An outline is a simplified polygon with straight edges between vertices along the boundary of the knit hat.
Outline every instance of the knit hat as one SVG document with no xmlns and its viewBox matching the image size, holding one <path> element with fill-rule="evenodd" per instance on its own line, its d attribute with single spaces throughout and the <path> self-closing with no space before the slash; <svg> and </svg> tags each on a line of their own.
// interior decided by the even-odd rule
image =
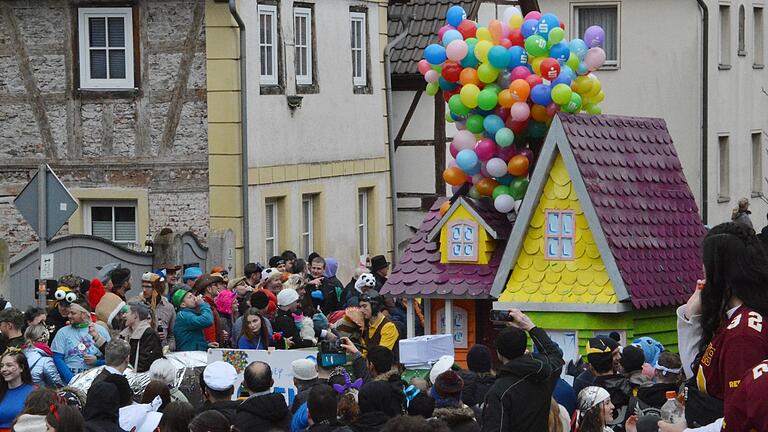
<svg viewBox="0 0 768 432">
<path fill-rule="evenodd" d="M 198 267 L 190 267 L 186 269 L 185 270 L 182 278 L 186 283 L 186 281 L 198 278 L 202 275 L 202 270 Z"/>
<path fill-rule="evenodd" d="M 186 295 L 189 291 L 185 289 L 177 289 L 173 294 L 171 300 L 172 303 L 176 309 L 179 309 L 181 303 Z"/>
<path fill-rule="evenodd" d="M 94 310 L 106 292 L 106 290 L 101 280 L 97 276 L 91 280 L 91 284 L 89 290 L 87 294 L 89 306 Z"/>
<path fill-rule="evenodd" d="M 495 344 L 498 352 L 504 357 L 511 360 L 524 354 L 527 346 L 527 336 L 525 332 L 517 328 L 507 327 L 500 331 L 495 340 Z"/>
<path fill-rule="evenodd" d="M 431 383 L 435 383 L 439 375 L 448 370 L 450 370 L 453 365 L 455 360 L 453 356 L 447 355 L 442 355 L 439 359 L 433 366 L 430 372 L 429 378 Z"/>
<path fill-rule="evenodd" d="M 280 265 L 285 263 L 285 261 L 282 256 L 274 256 L 269 259 L 268 263 L 270 267 L 275 268 Z"/>
<path fill-rule="evenodd" d="M 310 381 L 318 378 L 318 373 L 315 362 L 311 360 L 307 359 L 297 359 L 292 362 L 291 365 L 294 378 L 303 381 Z"/>
<path fill-rule="evenodd" d="M 620 363 L 625 373 L 630 373 L 635 371 L 642 370 L 643 364 L 645 361 L 644 353 L 642 349 L 631 344 L 623 349 Z"/>
<path fill-rule="evenodd" d="M 95 309 L 95 313 L 98 319 L 110 326 L 111 326 L 113 320 L 126 304 L 120 297 L 113 293 L 107 291 L 99 302 Z"/>
<path fill-rule="evenodd" d="M 269 299 L 267 295 L 264 291 L 257 291 L 252 294 L 250 301 L 253 308 L 259 309 L 263 309 L 267 307 L 269 303 Z"/>
<path fill-rule="evenodd" d="M 114 288 L 119 288 L 126 282 L 130 279 L 131 271 L 127 268 L 119 268 L 112 271 L 110 275 L 110 279 Z"/>
<path fill-rule="evenodd" d="M 490 372 L 492 362 L 490 349 L 486 346 L 481 344 L 475 344 L 470 349 L 467 355 L 467 361 L 468 369 L 477 373 L 485 373 Z"/>
<path fill-rule="evenodd" d="M 454 371 L 449 369 L 438 376 L 436 381 L 433 386 L 440 396 L 445 397 L 458 396 L 462 392 L 464 382 L 461 377 Z"/>
<path fill-rule="evenodd" d="M 296 290 L 288 288 L 289 289 L 284 289 L 279 292 L 277 296 L 277 306 L 287 306 L 295 302 L 300 298 Z"/>
<path fill-rule="evenodd" d="M 610 394 L 606 390 L 601 387 L 593 386 L 588 386 L 579 392 L 577 400 L 579 411 L 585 412 L 593 408 L 604 401 L 610 398 Z"/>
</svg>

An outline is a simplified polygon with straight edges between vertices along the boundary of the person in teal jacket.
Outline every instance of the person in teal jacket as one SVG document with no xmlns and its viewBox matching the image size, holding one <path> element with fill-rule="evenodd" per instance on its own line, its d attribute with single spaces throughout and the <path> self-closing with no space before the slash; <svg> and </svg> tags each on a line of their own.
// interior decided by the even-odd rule
<svg viewBox="0 0 768 432">
<path fill-rule="evenodd" d="M 209 348 L 215 348 L 219 346 L 216 342 L 208 343 L 204 337 L 203 330 L 213 324 L 213 314 L 209 305 L 205 302 L 201 296 L 195 296 L 187 290 L 179 289 L 172 295 L 172 303 L 177 308 L 176 322 L 173 330 L 176 341 L 176 351 L 205 351 Z"/>
</svg>

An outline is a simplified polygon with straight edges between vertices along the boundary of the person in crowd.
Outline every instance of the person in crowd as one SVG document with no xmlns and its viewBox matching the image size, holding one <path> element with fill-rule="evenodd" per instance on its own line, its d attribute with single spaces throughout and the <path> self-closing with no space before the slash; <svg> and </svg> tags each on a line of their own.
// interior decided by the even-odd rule
<svg viewBox="0 0 768 432">
<path fill-rule="evenodd" d="M 553 397 L 557 403 L 565 408 L 570 419 L 576 408 L 576 394 L 570 383 L 561 377 L 557 382 L 553 393 Z"/>
<path fill-rule="evenodd" d="M 120 297 L 124 301 L 126 301 L 126 294 L 131 288 L 131 281 L 130 283 L 131 271 L 127 268 L 122 267 L 112 271 L 110 275 L 110 279 L 112 284 L 110 291 Z"/>
<path fill-rule="evenodd" d="M 678 392 L 683 381 L 682 366 L 679 355 L 668 351 L 664 351 L 659 358 L 655 370 L 655 383 L 649 386 L 644 386 L 637 389 L 637 396 L 630 397 L 629 413 L 642 415 L 649 414 L 655 414 L 660 416 L 660 408 L 666 401 L 666 391 L 673 391 Z"/>
<path fill-rule="evenodd" d="M 226 280 L 222 279 L 218 284 L 218 294 L 215 300 L 215 306 L 220 318 L 219 323 L 221 328 L 220 331 L 222 337 L 227 336 L 224 340 L 219 341 L 221 346 L 230 347 L 230 337 L 234 320 L 239 316 L 239 306 L 237 302 L 237 293 L 229 287 Z"/>
<path fill-rule="evenodd" d="M 512 319 L 496 338 L 495 342 L 498 358 L 503 364 L 498 371 L 496 380 L 486 396 L 482 417 L 482 431 L 513 431 L 546 431 L 551 402 L 551 396 L 564 362 L 562 352 L 542 328 L 536 327 L 529 317 L 517 309 L 513 309 L 508 312 Z M 534 354 L 526 354 L 527 340 L 526 331 L 530 336 L 536 349 Z"/>
<path fill-rule="evenodd" d="M 25 341 L 22 330 L 25 322 L 24 314 L 16 308 L 7 308 L 0 311 L 0 331 L 7 341 L 6 343 L 8 347 L 20 349 Z"/>
<path fill-rule="evenodd" d="M 344 285 L 337 277 L 338 265 L 338 261 L 334 258 L 330 257 L 325 260 L 325 268 L 323 272 L 324 282 L 335 288 L 337 299 L 339 306 L 341 303 L 341 297 L 344 291 Z"/>
<path fill-rule="evenodd" d="M 491 351 L 486 345 L 476 344 L 469 349 L 466 362 L 469 369 L 458 371 L 463 381 L 462 402 L 474 410 L 477 418 L 479 418 L 482 411 L 479 407 L 484 401 L 484 397 L 495 381 L 495 376 L 491 369 L 492 363 Z"/>
<path fill-rule="evenodd" d="M 189 402 L 183 401 L 173 401 L 166 408 L 161 419 L 159 427 L 160 432 L 188 432 L 190 423 L 197 413 L 194 407 Z"/>
<path fill-rule="evenodd" d="M 397 343 L 399 339 L 399 332 L 396 327 L 382 311 L 384 307 L 383 297 L 376 291 L 371 290 L 360 296 L 360 309 L 362 310 L 365 321 L 365 327 L 362 332 L 363 352 L 363 356 L 367 355 L 367 351 L 368 347 L 377 346 L 383 346 L 394 352 L 397 359 L 398 348 Z"/>
<path fill-rule="evenodd" d="M 281 253 L 281 257 L 282 257 L 285 263 L 285 267 L 284 271 L 290 273 L 294 273 L 294 265 L 297 259 L 297 255 L 291 250 L 286 250 Z"/>
<path fill-rule="evenodd" d="M 83 409 L 83 417 L 85 421 L 85 432 L 122 432 L 118 425 L 118 418 L 120 405 L 120 396 L 117 386 L 109 382 L 97 382 L 89 388 L 85 405 Z"/>
<path fill-rule="evenodd" d="M 452 431 L 465 432 L 479 432 L 480 428 L 475 418 L 474 411 L 470 408 L 462 403 L 461 399 L 463 386 L 463 381 L 459 375 L 454 371 L 449 369 L 438 376 L 431 390 L 430 395 L 435 401 L 435 409 L 433 413 L 433 417 L 445 421 Z"/>
<path fill-rule="evenodd" d="M 72 302 L 66 299 L 67 292 L 71 292 L 70 288 L 66 288 L 66 293 L 62 287 L 58 287 L 57 292 L 61 291 L 63 295 L 61 299 L 57 298 L 54 308 L 49 312 L 46 318 L 46 325 L 53 329 L 50 336 L 51 340 L 53 340 L 60 329 L 68 325 L 70 308 Z M 74 293 L 69 297 L 75 299 L 78 297 Z"/>
<path fill-rule="evenodd" d="M 172 302 L 177 311 L 176 322 L 174 328 L 174 332 L 177 351 L 205 351 L 210 347 L 218 347 L 218 343 L 214 342 L 208 342 L 205 337 L 203 331 L 207 328 L 213 325 L 213 315 L 210 306 L 205 302 L 201 296 L 194 296 L 191 292 L 184 290 L 178 290 L 173 294 Z"/>
<path fill-rule="evenodd" d="M 628 417 L 628 410 L 629 398 L 632 391 L 632 387 L 628 379 L 623 375 L 616 372 L 614 368 L 613 358 L 613 354 L 610 346 L 606 345 L 606 338 L 595 337 L 588 340 L 586 348 L 587 356 L 590 369 L 594 377 L 593 386 L 597 386 L 606 389 L 611 396 L 611 401 L 615 411 L 610 426 L 618 425 L 620 428 Z M 633 360 L 634 359 L 630 359 L 630 364 Z"/>
<path fill-rule="evenodd" d="M 391 419 L 381 428 L 381 432 L 447 432 L 451 430 L 448 427 L 442 420 L 434 419 L 425 419 L 419 416 L 399 416 Z"/>
<path fill-rule="evenodd" d="M 247 263 L 244 268 L 244 275 L 246 279 L 247 284 L 254 289 L 258 287 L 261 281 L 261 272 L 264 270 L 263 267 L 256 263 Z"/>
<path fill-rule="evenodd" d="M 588 386 L 593 385 L 595 377 L 591 369 L 586 365 L 583 371 L 579 374 L 575 376 L 573 388 L 575 393 L 577 394 L 584 388 Z M 607 336 L 600 335 L 596 337 L 602 340 L 604 345 L 611 349 L 614 367 L 614 371 L 618 372 L 619 361 L 620 357 L 620 346 L 618 342 Z"/>
<path fill-rule="evenodd" d="M 187 398 L 176 386 L 176 374 L 177 370 L 171 361 L 165 358 L 161 358 L 152 363 L 149 370 L 149 379 L 156 380 L 163 382 L 169 388 L 172 401 L 188 402 Z"/>
<path fill-rule="evenodd" d="M 157 273 L 162 273 L 165 280 L 168 286 L 170 287 L 178 283 L 178 273 L 181 269 L 181 266 L 169 263 L 161 263 L 158 269 L 160 271 Z"/>
<path fill-rule="evenodd" d="M 85 423 L 81 412 L 75 407 L 64 404 L 57 403 L 50 406 L 49 411 L 45 416 L 45 420 L 47 428 L 47 432 L 58 432 L 81 431 L 85 431 Z"/>
<path fill-rule="evenodd" d="M 63 387 L 64 383 L 53 359 L 53 353 L 48 344 L 49 332 L 48 328 L 42 324 L 30 325 L 26 330 L 24 335 L 26 342 L 23 348 L 23 352 L 27 359 L 31 372 L 32 380 L 35 385 L 39 385 L 51 387 Z"/>
<path fill-rule="evenodd" d="M 105 362 L 105 366 L 99 374 L 94 378 L 94 382 L 98 382 L 103 380 L 113 374 L 122 376 L 129 365 L 131 353 L 131 345 L 126 341 L 119 338 L 115 338 L 106 344 Z"/>
<path fill-rule="evenodd" d="M 296 274 L 301 276 L 301 277 L 306 279 L 308 275 L 308 266 L 306 261 L 301 258 L 297 258 L 294 263 L 292 271 L 292 274 Z"/>
<path fill-rule="evenodd" d="M 578 415 L 576 419 L 576 427 L 579 432 L 612 432 L 612 429 L 608 426 L 613 420 L 613 416 L 614 408 L 611 402 L 611 397 L 607 390 L 601 387 L 595 386 L 588 386 L 580 392 L 577 398 L 578 411 Z"/>
<path fill-rule="evenodd" d="M 256 349 L 265 350 L 269 348 L 272 336 L 269 330 L 269 326 L 266 324 L 267 320 L 254 308 L 247 310 L 243 318 L 244 325 L 242 333 L 238 338 L 237 349 Z"/>
<path fill-rule="evenodd" d="M 214 342 L 219 343 L 224 334 L 220 324 L 221 318 L 216 308 L 215 299 L 219 293 L 219 284 L 223 281 L 222 277 L 205 274 L 197 279 L 193 288 L 194 295 L 202 296 L 202 299 L 208 304 L 213 315 L 213 322 L 210 326 L 206 327 L 203 331 L 205 339 L 210 343 Z"/>
<path fill-rule="evenodd" d="M 376 285 L 376 279 L 372 274 L 367 272 L 367 269 L 359 268 L 355 272 L 365 270 L 354 278 L 353 282 L 350 282 L 351 286 L 348 284 L 342 297 L 342 303 L 344 308 L 359 306 L 359 302 L 360 296 L 370 290 L 374 289 Z"/>
<path fill-rule="evenodd" d="M 109 331 L 119 332 L 124 327 L 123 322 L 123 313 L 127 309 L 125 301 L 115 293 L 107 292 L 99 299 L 94 311 L 96 318 L 96 324 Z"/>
<path fill-rule="evenodd" d="M 327 383 L 332 387 L 337 395 L 337 415 L 341 423 L 345 425 L 350 425 L 356 420 L 360 413 L 358 402 L 359 389 L 363 386 L 363 381 L 359 379 L 353 381 L 349 374 L 344 367 L 335 367 L 329 374 Z"/>
<path fill-rule="evenodd" d="M 291 364 L 292 372 L 294 377 L 293 382 L 298 391 L 291 406 L 291 410 L 292 414 L 305 402 L 312 388 L 322 383 L 318 380 L 318 372 L 316 363 L 309 359 L 296 359 Z"/>
<path fill-rule="evenodd" d="M 35 325 L 41 324 L 45 324 L 47 318 L 47 314 L 46 309 L 34 306 L 30 306 L 24 313 L 24 317 L 25 323 L 24 330 L 30 326 Z"/>
<path fill-rule="evenodd" d="M 270 268 L 274 268 L 278 270 L 278 272 L 282 273 L 285 272 L 285 261 L 283 257 L 279 255 L 275 256 L 274 256 L 269 259 L 268 264 Z"/>
<path fill-rule="evenodd" d="M 162 357 L 163 351 L 160 338 L 150 323 L 150 309 L 143 303 L 128 303 L 128 309 L 124 314 L 124 318 L 125 328 L 119 333 L 119 337 L 124 340 L 128 341 L 131 347 L 130 360 L 133 370 L 139 373 L 146 372 L 154 361 Z"/>
<path fill-rule="evenodd" d="M 217 411 L 223 414 L 230 422 L 234 421 L 236 410 L 240 402 L 232 400 L 238 378 L 238 374 L 234 366 L 226 362 L 220 361 L 216 361 L 207 365 L 200 377 L 200 386 L 204 398 L 204 402 L 201 408 L 201 412 L 210 410 Z"/>
<path fill-rule="evenodd" d="M 732 210 L 731 220 L 735 223 L 739 223 L 744 225 L 754 230 L 752 222 L 750 218 L 751 212 L 749 209 L 750 202 L 748 198 L 740 198 L 738 202 L 737 207 Z"/>
<path fill-rule="evenodd" d="M 652 386 L 652 379 L 647 376 L 643 373 L 643 365 L 645 362 L 645 355 L 642 349 L 634 345 L 630 345 L 623 348 L 620 360 L 620 364 L 622 369 L 623 375 L 629 383 L 633 393 L 636 393 L 639 388 Z"/>
<path fill-rule="evenodd" d="M 283 395 L 272 392 L 273 381 L 271 368 L 267 363 L 256 361 L 248 365 L 244 372 L 244 385 L 251 395 L 237 407 L 234 424 L 240 431 L 280 429 L 286 430 L 291 420 L 291 415 Z"/>
<path fill-rule="evenodd" d="M 332 388 L 326 384 L 322 384 L 312 387 L 307 396 L 307 407 L 310 426 L 307 432 L 351 432 L 350 428 L 340 423 L 337 417 L 337 399 L 336 394 Z"/>
<path fill-rule="evenodd" d="M 260 288 L 270 293 L 276 297 L 283 288 L 282 275 L 277 269 L 269 267 L 263 270 L 261 274 L 261 279 Z"/>
<path fill-rule="evenodd" d="M 198 278 L 202 276 L 203 274 L 202 270 L 196 266 L 194 267 L 188 267 L 184 272 L 182 278 L 183 283 L 191 290 L 194 286 Z"/>
<path fill-rule="evenodd" d="M 395 361 L 392 351 L 383 346 L 377 345 L 370 348 L 366 357 L 363 357 L 361 353 L 352 341 L 348 337 L 343 337 L 340 342 L 340 346 L 345 349 L 346 352 L 353 357 L 352 367 L 355 377 L 360 378 L 366 383 L 375 380 L 388 380 L 391 376 L 399 374 L 399 370 L 393 366 Z"/>
<path fill-rule="evenodd" d="M 406 411 L 408 416 L 420 416 L 426 419 L 430 419 L 433 415 L 435 408 L 435 400 L 425 392 L 418 389 L 412 385 L 405 389 L 405 392 L 407 401 L 406 402 L 407 407 Z"/>
<path fill-rule="evenodd" d="M 548 419 L 548 432 L 566 432 L 571 430 L 571 418 L 566 408 L 561 405 L 552 397 L 550 411 Z"/>
<path fill-rule="evenodd" d="M 29 432 L 46 431 L 46 426 L 45 417 L 49 411 L 51 405 L 55 403 L 56 394 L 53 390 L 42 387 L 34 390 L 28 395 L 25 401 L 23 409 L 19 416 L 14 420 L 12 428 L 13 432 Z"/>
<path fill-rule="evenodd" d="M 297 291 L 290 289 L 281 290 L 277 297 L 278 303 L 278 310 L 275 317 L 273 328 L 275 333 L 280 333 L 283 341 L 277 344 L 278 348 L 304 348 L 312 346 L 316 343 L 310 339 L 303 339 L 293 314 L 294 315 L 298 308 L 298 303 L 299 297 Z"/>
<path fill-rule="evenodd" d="M 376 284 L 375 289 L 380 292 L 385 283 L 386 283 L 389 272 L 390 264 L 384 255 L 377 255 L 371 258 L 370 271 L 376 279 Z"/>
<path fill-rule="evenodd" d="M 0 432 L 10 432 L 13 421 L 23 410 L 27 396 L 36 388 L 33 384 L 29 366 L 26 358 L 23 353 L 17 350 L 9 350 L 0 356 Z"/>
<path fill-rule="evenodd" d="M 253 288 L 249 286 L 245 277 L 239 277 L 230 279 L 227 285 L 227 288 L 232 291 L 235 295 L 234 301 L 236 302 L 236 307 L 237 309 L 233 318 L 233 322 L 234 322 L 245 313 L 249 306 L 246 303 L 246 298 L 248 294 L 253 292 Z"/>
<path fill-rule="evenodd" d="M 163 347 L 167 346 L 170 351 L 175 350 L 175 341 L 173 333 L 175 322 L 176 313 L 173 306 L 165 295 L 168 284 L 157 274 L 148 272 L 142 275 L 142 290 L 139 295 L 131 299 L 131 302 L 137 302 L 145 304 L 149 307 L 152 327 L 157 333 Z"/>
<path fill-rule="evenodd" d="M 91 321 L 87 303 L 81 300 L 70 305 L 69 320 L 71 324 L 59 330 L 51 344 L 51 349 L 54 353 L 53 357 L 62 376 L 63 382 L 68 383 L 74 375 L 104 363 L 98 359 L 104 354 L 104 347 L 111 337 L 108 331 L 103 327 L 95 324 Z"/>
<path fill-rule="evenodd" d="M 343 290 L 343 286 L 339 280 L 335 277 L 336 268 L 332 269 L 333 275 L 332 280 L 325 274 L 331 274 L 327 266 L 327 262 L 323 257 L 317 256 L 310 263 L 310 279 L 306 284 L 315 307 L 319 307 L 326 316 L 337 310 L 341 309 L 340 302 L 340 298 Z M 337 261 L 333 260 L 334 266 Z"/>
<path fill-rule="evenodd" d="M 249 292 L 245 297 L 247 307 L 234 323 L 232 329 L 232 340 L 233 346 L 238 346 L 239 340 L 242 333 L 242 329 L 245 315 L 248 309 L 255 308 L 258 314 L 265 318 L 262 322 L 266 329 L 271 344 L 273 331 L 271 322 L 268 318 L 268 310 L 270 305 L 268 295 L 263 291 L 257 291 L 255 292 Z"/>
<path fill-rule="evenodd" d="M 379 431 L 390 418 L 398 416 L 402 416 L 405 411 L 405 397 L 403 390 L 402 382 L 378 381 L 373 381 L 363 385 L 359 392 L 358 401 L 360 409 L 360 416 L 349 427 L 355 432 L 360 432 Z"/>
<path fill-rule="evenodd" d="M 160 412 L 164 412 L 164 410 L 171 401 L 172 400 L 169 389 L 165 383 L 157 380 L 151 380 L 146 386 L 143 391 L 140 403 L 143 404 L 149 404 L 153 402 L 155 398 L 159 396 L 161 399 L 161 404 L 157 411 Z"/>
<path fill-rule="evenodd" d="M 385 297 L 390 320 L 396 325 L 400 334 L 406 334 L 407 330 L 407 313 L 408 307 L 407 300 L 403 298 Z M 415 324 L 415 332 L 416 336 L 420 336 L 424 334 L 424 316 L 419 302 L 414 299 L 413 308 L 416 317 Z"/>
<path fill-rule="evenodd" d="M 231 432 L 233 429 L 231 421 L 223 414 L 219 412 L 209 410 L 196 415 L 189 424 L 189 432 Z"/>
</svg>

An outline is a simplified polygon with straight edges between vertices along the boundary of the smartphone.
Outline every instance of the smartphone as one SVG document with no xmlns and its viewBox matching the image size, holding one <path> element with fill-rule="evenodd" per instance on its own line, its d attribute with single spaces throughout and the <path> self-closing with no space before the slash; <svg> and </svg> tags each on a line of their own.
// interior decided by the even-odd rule
<svg viewBox="0 0 768 432">
<path fill-rule="evenodd" d="M 490 314 L 490 321 L 494 321 L 509 322 L 514 321 L 514 319 L 509 313 L 509 311 L 503 310 L 492 310 Z"/>
</svg>

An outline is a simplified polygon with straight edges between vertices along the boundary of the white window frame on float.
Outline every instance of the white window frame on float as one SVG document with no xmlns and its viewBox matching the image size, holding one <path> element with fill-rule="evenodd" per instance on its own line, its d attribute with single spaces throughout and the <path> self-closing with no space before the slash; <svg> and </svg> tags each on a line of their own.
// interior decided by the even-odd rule
<svg viewBox="0 0 768 432">
<path fill-rule="evenodd" d="M 547 209 L 545 213 L 545 230 L 544 241 L 545 259 L 550 260 L 554 260 L 571 261 L 575 259 L 575 227 L 575 220 L 576 216 L 574 210 L 567 210 Z M 555 246 L 556 250 L 553 250 L 551 246 Z"/>
<path fill-rule="evenodd" d="M 478 260 L 479 227 L 477 222 L 469 219 L 460 219 L 449 222 L 447 226 L 447 238 L 448 242 L 447 249 L 447 260 L 455 262 L 474 262 Z M 469 234 L 470 238 L 466 238 Z"/>
</svg>

